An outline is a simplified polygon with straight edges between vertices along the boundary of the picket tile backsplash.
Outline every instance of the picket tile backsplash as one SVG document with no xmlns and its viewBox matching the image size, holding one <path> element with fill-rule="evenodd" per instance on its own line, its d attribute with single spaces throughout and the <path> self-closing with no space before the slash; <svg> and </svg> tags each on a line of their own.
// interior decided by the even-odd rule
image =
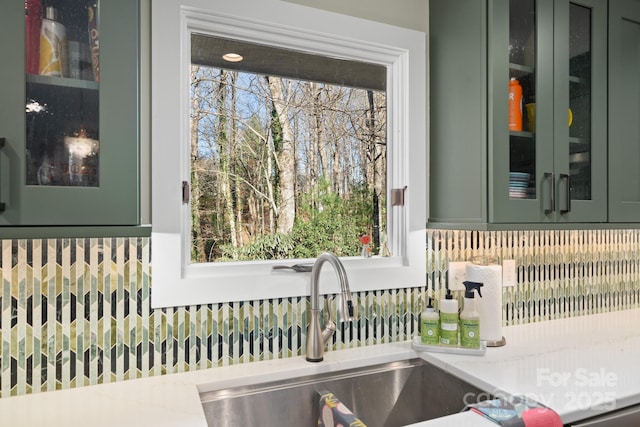
<svg viewBox="0 0 640 427">
<path fill-rule="evenodd" d="M 150 238 L 97 238 L 93 239 L 60 239 L 2 240 L 0 266 L 0 397 L 5 397 L 262 360 L 302 355 L 305 346 L 307 297 L 284 298 L 157 309 L 150 309 L 152 286 Z M 439 297 L 445 285 L 449 261 L 468 261 L 474 256 L 492 256 L 501 259 L 515 259 L 517 268 L 517 286 L 503 290 L 503 324 L 508 325 L 638 307 L 640 299 L 640 230 L 497 231 L 427 230 L 427 261 L 426 284 L 409 284 L 403 289 L 358 292 L 354 294 L 358 318 L 356 322 L 340 327 L 329 346 L 331 350 L 409 340 L 417 330 L 418 317 L 427 294 Z"/>
</svg>

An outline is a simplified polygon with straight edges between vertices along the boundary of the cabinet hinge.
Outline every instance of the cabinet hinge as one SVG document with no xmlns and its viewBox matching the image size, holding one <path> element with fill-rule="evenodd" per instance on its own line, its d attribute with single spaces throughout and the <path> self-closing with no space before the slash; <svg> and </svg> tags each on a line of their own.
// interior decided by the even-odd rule
<svg viewBox="0 0 640 427">
<path fill-rule="evenodd" d="M 183 204 L 187 204 L 189 203 L 190 193 L 189 184 L 187 181 L 183 181 L 182 184 L 182 202 Z"/>
<path fill-rule="evenodd" d="M 405 187 L 391 190 L 391 205 L 394 206 L 404 206 L 404 194 L 407 187 L 406 185 Z"/>
</svg>

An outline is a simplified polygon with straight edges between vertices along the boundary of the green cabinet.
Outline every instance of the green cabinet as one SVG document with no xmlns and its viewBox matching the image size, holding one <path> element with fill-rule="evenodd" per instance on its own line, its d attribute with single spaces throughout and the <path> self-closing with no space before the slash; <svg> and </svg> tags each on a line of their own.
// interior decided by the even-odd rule
<svg viewBox="0 0 640 427">
<path fill-rule="evenodd" d="M 640 222 L 640 217 L 640 125 L 640 0 L 614 0 L 610 2 L 609 55 L 609 218 L 610 222 Z"/>
<path fill-rule="evenodd" d="M 607 4 L 604 0 L 568 1 L 538 0 L 431 0 L 430 5 L 430 224 L 519 224 L 607 222 Z M 520 111 L 520 119 L 510 124 L 510 83 L 512 79 L 522 88 L 522 101 L 515 104 L 515 112 Z"/>
<path fill-rule="evenodd" d="M 0 71 L 0 98 L 3 104 L 0 120 L 0 225 L 5 228 L 28 226 L 121 226 L 138 225 L 140 221 L 139 122 L 139 2 L 130 0 L 89 1 L 85 0 L 52 0 L 46 3 L 52 9 L 40 7 L 40 2 L 9 0 L 0 5 L 0 57 L 4 58 Z M 58 67 L 46 66 L 56 61 L 63 65 Z M 35 48 L 33 42 L 38 34 L 42 34 Z M 65 32 L 58 32 L 61 24 Z M 31 60 L 36 55 L 35 66 Z"/>
</svg>

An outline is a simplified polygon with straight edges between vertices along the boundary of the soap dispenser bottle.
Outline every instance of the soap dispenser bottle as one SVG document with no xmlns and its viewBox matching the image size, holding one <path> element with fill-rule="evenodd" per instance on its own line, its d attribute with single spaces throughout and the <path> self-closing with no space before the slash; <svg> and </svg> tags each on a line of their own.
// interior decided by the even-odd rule
<svg viewBox="0 0 640 427">
<path fill-rule="evenodd" d="M 447 289 L 446 297 L 440 301 L 440 344 L 451 346 L 458 346 L 458 325 L 459 321 L 458 316 L 458 301 L 452 297 L 451 289 Z"/>
<path fill-rule="evenodd" d="M 480 348 L 480 316 L 476 309 L 474 298 L 474 291 L 477 291 L 479 296 L 482 297 L 480 290 L 484 283 L 468 281 L 463 282 L 466 288 L 463 309 L 460 315 L 460 337 L 461 347 L 466 348 L 471 348 L 475 349 Z"/>
<path fill-rule="evenodd" d="M 421 340 L 422 344 L 433 345 L 439 344 L 439 326 L 440 328 L 439 316 L 432 304 L 432 299 L 430 296 L 426 310 L 421 313 L 420 328 Z"/>
</svg>

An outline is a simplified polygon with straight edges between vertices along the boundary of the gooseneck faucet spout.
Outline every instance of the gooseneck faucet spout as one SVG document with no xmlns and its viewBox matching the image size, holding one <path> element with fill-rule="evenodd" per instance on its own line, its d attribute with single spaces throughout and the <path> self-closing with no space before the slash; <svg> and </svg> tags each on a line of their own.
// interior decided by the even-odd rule
<svg viewBox="0 0 640 427">
<path fill-rule="evenodd" d="M 333 267 L 337 274 L 340 285 L 341 292 L 338 301 L 338 321 L 351 321 L 354 317 L 353 303 L 346 272 L 343 265 L 339 259 L 335 254 L 329 252 L 325 252 L 318 257 L 313 266 L 311 274 L 309 320 L 307 335 L 306 360 L 312 362 L 319 362 L 323 360 L 324 349 L 327 342 L 336 330 L 336 324 L 329 309 L 329 318 L 323 329 L 320 325 L 319 280 L 320 272 L 324 263 L 329 262 Z"/>
</svg>

